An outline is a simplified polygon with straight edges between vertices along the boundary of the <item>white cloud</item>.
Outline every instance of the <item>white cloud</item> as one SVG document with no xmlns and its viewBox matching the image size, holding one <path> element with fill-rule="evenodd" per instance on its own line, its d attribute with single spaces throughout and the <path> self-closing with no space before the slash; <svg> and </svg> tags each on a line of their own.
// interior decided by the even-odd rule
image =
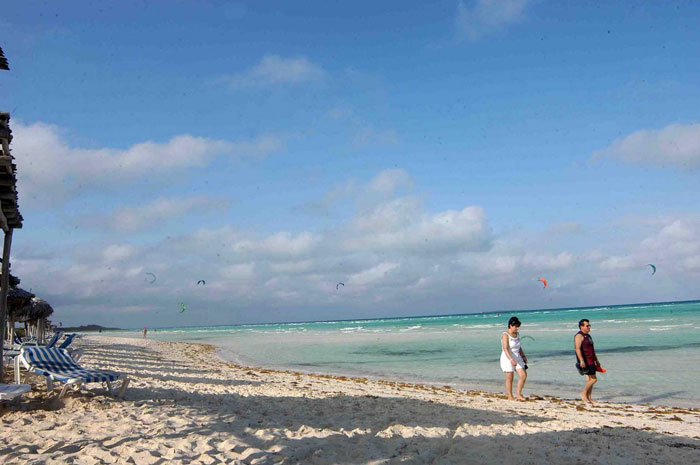
<svg viewBox="0 0 700 465">
<path fill-rule="evenodd" d="M 486 253 L 473 257 L 469 257 L 476 265 L 476 269 L 481 274 L 506 274 L 521 273 L 534 274 L 556 270 L 561 270 L 569 267 L 575 262 L 575 258 L 570 252 L 561 252 L 557 254 L 538 253 L 526 252 L 518 254 L 504 254 L 496 250 L 491 253 Z"/>
<path fill-rule="evenodd" d="M 79 322 L 110 323 L 117 326 L 163 324 L 162 315 L 175 315 L 179 324 L 217 324 L 266 320 L 299 320 L 329 315 L 347 317 L 405 312 L 440 313 L 506 308 L 524 308 L 675 299 L 693 295 L 700 275 L 700 219 L 687 217 L 643 219 L 616 227 L 614 234 L 626 236 L 621 229 L 638 230 L 642 222 L 648 232 L 615 246 L 602 235 L 587 242 L 597 244 L 596 250 L 581 250 L 578 222 L 557 226 L 558 246 L 537 235 L 509 232 L 507 238 L 492 234 L 486 212 L 479 206 L 433 212 L 426 209 L 418 197 L 404 194 L 413 182 L 407 172 L 390 169 L 363 183 L 354 181 L 346 194 L 360 205 L 350 219 L 329 230 L 243 230 L 231 224 L 216 228 L 205 228 L 163 240 L 135 236 L 133 241 L 84 240 L 69 247 L 54 247 L 51 253 L 43 253 L 44 245 L 27 237 L 14 251 L 13 272 L 56 308 L 64 323 L 70 316 Z M 177 213 L 172 204 L 155 202 L 137 213 L 168 216 Z M 612 229 L 582 225 L 592 236 Z M 647 263 L 657 264 L 658 273 L 651 278 Z M 550 282 L 545 292 L 536 279 L 541 277 Z M 92 308 L 113 308 L 112 312 L 90 313 Z M 189 312 L 179 314 L 180 302 L 186 303 Z M 158 275 L 154 283 L 146 272 Z M 199 279 L 206 279 L 206 286 L 196 284 Z M 334 288 L 339 281 L 346 284 L 339 289 Z M 140 223 L 138 217 L 125 224 Z"/>
<path fill-rule="evenodd" d="M 195 196 L 184 198 L 161 198 L 144 205 L 124 207 L 118 208 L 109 215 L 89 215 L 77 221 L 84 226 L 91 226 L 121 232 L 134 232 L 150 228 L 154 226 L 162 226 L 166 221 L 191 215 L 201 215 L 217 211 L 224 211 L 228 206 L 228 201 L 223 199 L 215 199 L 204 196 Z"/>
<path fill-rule="evenodd" d="M 372 179 L 368 183 L 364 184 L 354 179 L 349 179 L 335 186 L 326 193 L 322 199 L 307 206 L 307 210 L 317 213 L 327 214 L 334 205 L 344 201 L 351 200 L 366 210 L 372 208 L 382 201 L 389 199 L 402 189 L 409 189 L 413 187 L 413 182 L 409 174 L 404 169 L 388 169 L 380 172 Z"/>
<path fill-rule="evenodd" d="M 216 80 L 216 82 L 224 83 L 233 89 L 261 87 L 284 84 L 298 84 L 308 82 L 316 82 L 322 80 L 326 74 L 322 67 L 311 62 L 306 57 L 286 58 L 275 55 L 267 55 L 258 64 L 243 72 L 222 77 Z"/>
<path fill-rule="evenodd" d="M 637 257 L 630 256 L 610 256 L 600 261 L 600 268 L 604 270 L 617 271 L 630 270 L 634 268 L 639 268 L 642 264 Z"/>
<path fill-rule="evenodd" d="M 669 219 L 657 226 L 656 231 L 647 237 L 630 246 L 627 254 L 603 257 L 600 262 L 600 268 L 605 271 L 642 270 L 646 272 L 649 263 L 655 264 L 659 273 L 658 276 L 666 276 L 678 273 L 684 274 L 684 278 L 690 277 L 699 272 L 700 268 L 696 265 L 700 262 L 700 220 L 693 218 L 684 218 L 680 219 Z"/>
<path fill-rule="evenodd" d="M 347 279 L 347 286 L 359 286 L 364 287 L 381 280 L 391 271 L 399 267 L 399 263 L 382 262 L 372 267 L 353 274 Z"/>
<path fill-rule="evenodd" d="M 592 159 L 611 158 L 621 160 L 629 163 L 662 166 L 672 166 L 683 169 L 695 169 L 700 168 L 700 124 L 691 124 L 687 125 L 671 124 L 661 129 L 655 130 L 639 130 L 616 140 L 609 146 L 596 152 Z"/>
<path fill-rule="evenodd" d="M 135 249 L 133 246 L 126 244 L 113 244 L 105 248 L 102 254 L 103 258 L 105 262 L 113 262 L 122 261 L 127 259 L 131 257 L 135 253 Z"/>
<path fill-rule="evenodd" d="M 640 249 L 649 256 L 679 259 L 686 258 L 700 257 L 700 221 L 684 220 L 672 220 L 664 225 L 659 232 L 643 240 L 640 245 Z"/>
<path fill-rule="evenodd" d="M 302 233 L 295 236 L 286 232 L 279 232 L 260 240 L 239 240 L 234 243 L 231 248 L 237 253 L 241 254 L 270 257 L 298 257 L 309 253 L 318 242 L 318 238 L 314 235 L 310 233 Z"/>
<path fill-rule="evenodd" d="M 412 187 L 413 182 L 408 172 L 402 169 L 389 169 L 381 171 L 375 178 L 370 181 L 368 188 L 383 195 L 393 195 L 400 187 Z"/>
<path fill-rule="evenodd" d="M 488 34 L 499 30 L 522 19 L 526 8 L 532 0 L 476 0 L 469 6 L 463 1 L 459 1 L 457 8 L 457 16 L 456 21 L 459 37 L 475 40 Z"/>
<path fill-rule="evenodd" d="M 385 251 L 410 249 L 419 253 L 437 253 L 464 250 L 483 250 L 490 246 L 490 231 L 483 209 L 475 206 L 467 207 L 460 211 L 450 210 L 432 215 L 424 212 L 414 198 L 399 198 L 376 206 L 372 211 L 355 219 L 343 241 L 350 249 Z"/>
<path fill-rule="evenodd" d="M 70 146 L 62 137 L 58 127 L 41 123 L 26 125 L 14 123 L 13 153 L 18 165 L 18 187 L 23 205 L 49 205 L 68 200 L 84 188 L 104 189 L 137 181 L 146 176 L 160 176 L 182 169 L 207 166 L 216 156 L 226 156 L 234 158 L 251 157 L 258 158 L 283 150 L 283 140 L 279 137 L 271 135 L 262 136 L 254 140 L 233 142 L 185 135 L 179 135 L 164 143 L 157 143 L 148 141 L 135 144 L 125 149 L 89 149 Z"/>
</svg>

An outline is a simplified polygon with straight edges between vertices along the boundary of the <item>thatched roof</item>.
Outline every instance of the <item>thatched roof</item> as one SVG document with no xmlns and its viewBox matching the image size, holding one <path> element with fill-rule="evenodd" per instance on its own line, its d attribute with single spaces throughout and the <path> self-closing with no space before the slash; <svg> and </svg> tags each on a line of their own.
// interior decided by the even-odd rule
<svg viewBox="0 0 700 465">
<path fill-rule="evenodd" d="M 13 161 L 14 159 L 9 150 L 9 145 L 12 140 L 12 132 L 9 126 L 10 113 L 0 112 L 0 139 L 3 139 L 0 149 L 0 209 L 5 218 L 0 217 L 0 226 L 6 233 L 8 228 L 21 228 L 23 219 L 18 208 L 18 197 L 16 187 L 16 165 Z"/>
<path fill-rule="evenodd" d="M 1 47 L 0 49 L 0 69 L 5 70 L 10 70 L 9 65 L 7 60 L 3 52 Z"/>
<path fill-rule="evenodd" d="M 7 301 L 9 310 L 11 313 L 13 309 L 18 309 L 29 303 L 34 296 L 36 295 L 32 293 L 20 288 L 16 287 L 11 287 L 8 291 Z"/>
<path fill-rule="evenodd" d="M 9 278 L 9 283 L 10 289 L 15 288 L 20 284 L 21 280 L 17 277 L 10 273 Z M 0 258 L 0 265 L 2 262 L 2 258 Z M 0 279 L 2 275 L 2 274 L 1 270 L 0 273 Z"/>
<path fill-rule="evenodd" d="M 27 321 L 36 320 L 50 316 L 53 312 L 53 308 L 45 301 L 39 298 L 33 297 L 29 303 L 12 313 L 14 317 L 15 321 L 21 322 L 22 321 Z"/>
</svg>

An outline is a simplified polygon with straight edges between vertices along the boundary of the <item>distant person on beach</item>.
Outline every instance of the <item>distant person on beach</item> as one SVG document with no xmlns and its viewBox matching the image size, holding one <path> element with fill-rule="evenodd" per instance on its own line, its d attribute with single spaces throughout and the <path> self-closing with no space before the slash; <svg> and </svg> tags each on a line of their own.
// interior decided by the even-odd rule
<svg viewBox="0 0 700 465">
<path fill-rule="evenodd" d="M 593 341 L 590 335 L 591 327 L 589 319 L 583 319 L 579 321 L 579 331 L 574 337 L 576 355 L 577 359 L 576 366 L 580 374 L 586 376 L 586 384 L 581 394 L 582 400 L 587 403 L 595 403 L 592 398 L 592 390 L 594 385 L 597 381 L 596 371 L 603 371 L 595 353 Z"/>
<path fill-rule="evenodd" d="M 526 368 L 527 359 L 521 347 L 519 335 L 519 330 L 521 323 L 517 317 L 511 317 L 508 323 L 508 330 L 501 335 L 502 351 L 500 359 L 501 368 L 505 375 L 505 383 L 506 391 L 509 400 L 514 400 L 512 392 L 512 388 L 514 376 L 514 372 L 517 371 L 519 377 L 516 389 L 516 399 L 522 401 L 526 399 L 522 396 L 522 391 L 527 377 Z"/>
<path fill-rule="evenodd" d="M 147 335 L 147 328 L 144 327 L 142 331 L 143 337 L 145 339 Z"/>
</svg>

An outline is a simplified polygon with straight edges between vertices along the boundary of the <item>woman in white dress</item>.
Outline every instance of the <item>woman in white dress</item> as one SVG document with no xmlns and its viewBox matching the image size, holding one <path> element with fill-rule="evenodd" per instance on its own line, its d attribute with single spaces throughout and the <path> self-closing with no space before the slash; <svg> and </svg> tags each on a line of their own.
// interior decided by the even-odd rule
<svg viewBox="0 0 700 465">
<path fill-rule="evenodd" d="M 522 390 L 526 380 L 527 359 L 521 347 L 518 331 L 521 323 L 517 317 L 511 317 L 508 323 L 508 328 L 507 332 L 503 332 L 501 339 L 502 351 L 500 361 L 501 368 L 505 375 L 505 383 L 506 391 L 509 400 L 525 400 L 522 394 Z M 519 377 L 516 389 L 516 395 L 514 399 L 512 392 L 513 379 L 515 371 L 517 371 Z"/>
</svg>

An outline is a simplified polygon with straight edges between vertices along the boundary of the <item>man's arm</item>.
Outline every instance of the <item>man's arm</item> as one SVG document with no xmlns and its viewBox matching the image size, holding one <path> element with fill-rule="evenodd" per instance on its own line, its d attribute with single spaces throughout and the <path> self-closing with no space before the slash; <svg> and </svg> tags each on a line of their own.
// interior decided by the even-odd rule
<svg viewBox="0 0 700 465">
<path fill-rule="evenodd" d="M 574 340 L 575 344 L 575 348 L 576 354 L 581 366 L 586 366 L 585 359 L 581 350 L 582 343 L 583 341 L 583 337 L 581 334 L 577 334 Z"/>
</svg>

